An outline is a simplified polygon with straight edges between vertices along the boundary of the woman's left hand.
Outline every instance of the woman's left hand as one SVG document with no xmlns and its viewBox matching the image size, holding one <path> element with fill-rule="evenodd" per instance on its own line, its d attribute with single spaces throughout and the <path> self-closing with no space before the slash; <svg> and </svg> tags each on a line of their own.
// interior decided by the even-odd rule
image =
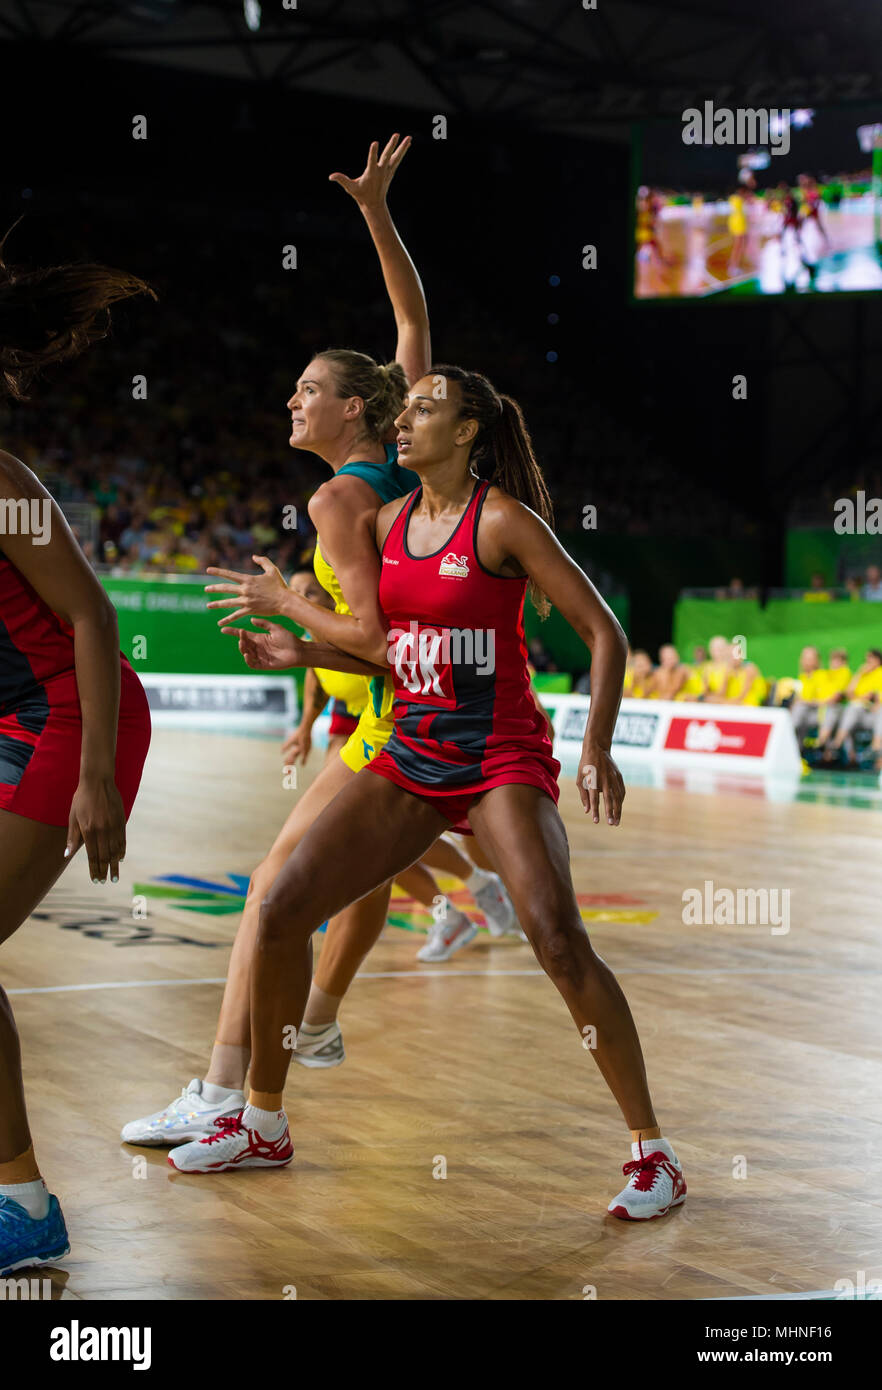
<svg viewBox="0 0 882 1390">
<path fill-rule="evenodd" d="M 372 142 L 368 154 L 366 168 L 358 178 L 350 178 L 339 172 L 329 175 L 329 181 L 337 182 L 362 208 L 378 210 L 385 204 L 387 192 L 393 177 L 412 142 L 412 138 L 408 135 L 399 141 L 398 133 L 392 135 L 380 155 L 378 142 Z"/>
<path fill-rule="evenodd" d="M 207 567 L 206 573 L 220 576 L 234 582 L 204 586 L 206 592 L 233 594 L 233 598 L 212 601 L 207 604 L 208 608 L 236 609 L 231 613 L 226 613 L 219 621 L 219 626 L 232 624 L 239 617 L 256 615 L 269 616 L 284 614 L 286 601 L 290 592 L 281 572 L 267 557 L 254 555 L 252 559 L 261 566 L 263 572 L 258 575 L 248 575 L 215 567 Z"/>
<path fill-rule="evenodd" d="M 578 781 L 579 794 L 586 813 L 590 814 L 595 824 L 600 822 L 600 797 L 603 797 L 608 823 L 615 826 L 620 825 L 625 788 L 621 773 L 609 751 L 596 744 L 587 741 L 583 744 Z"/>
</svg>

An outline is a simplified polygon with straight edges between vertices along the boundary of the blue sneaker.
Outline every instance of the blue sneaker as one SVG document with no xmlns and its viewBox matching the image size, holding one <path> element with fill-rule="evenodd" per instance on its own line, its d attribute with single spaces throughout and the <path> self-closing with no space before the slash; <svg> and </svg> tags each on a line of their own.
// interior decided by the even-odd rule
<svg viewBox="0 0 882 1390">
<path fill-rule="evenodd" d="M 48 1214 L 41 1220 L 33 1218 L 22 1205 L 7 1196 L 0 1194 L 0 1276 L 8 1275 L 18 1269 L 54 1263 L 68 1253 L 70 1249 L 68 1235 L 57 1197 L 50 1194 Z"/>
</svg>

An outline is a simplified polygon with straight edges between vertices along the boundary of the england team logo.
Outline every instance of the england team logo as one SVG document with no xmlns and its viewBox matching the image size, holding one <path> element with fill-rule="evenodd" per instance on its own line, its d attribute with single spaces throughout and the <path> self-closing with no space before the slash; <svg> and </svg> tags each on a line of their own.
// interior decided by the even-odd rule
<svg viewBox="0 0 882 1390">
<path fill-rule="evenodd" d="M 466 578 L 469 574 L 469 570 L 466 556 L 458 556 L 449 551 L 443 558 L 439 566 L 439 575 Z"/>
</svg>

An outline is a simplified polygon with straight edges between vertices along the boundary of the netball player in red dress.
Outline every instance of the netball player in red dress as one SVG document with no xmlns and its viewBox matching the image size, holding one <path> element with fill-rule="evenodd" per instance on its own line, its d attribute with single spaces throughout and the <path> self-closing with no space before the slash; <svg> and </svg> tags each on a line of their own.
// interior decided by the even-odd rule
<svg viewBox="0 0 882 1390">
<path fill-rule="evenodd" d="M 40 902 L 80 846 L 85 843 L 93 882 L 117 881 L 126 843 L 126 823 L 134 801 L 150 738 L 150 719 L 143 687 L 119 649 L 115 610 L 84 556 L 61 511 L 30 469 L 0 450 L 0 908 L 0 944 L 15 932 Z M 72 357 L 106 331 L 106 308 L 116 300 L 149 290 L 135 277 L 99 266 L 71 266 L 19 274 L 0 265 L 0 379 L 10 394 L 22 399 L 29 380 L 43 365 Z M 57 1198 L 48 1193 L 35 1160 L 24 1101 L 20 1045 L 8 997 L 0 986 L 0 1276 L 29 1266 L 53 1263 L 69 1251 L 67 1231 Z"/>
<path fill-rule="evenodd" d="M 250 1102 L 239 1115 L 216 1120 L 216 1134 L 174 1150 L 175 1168 L 200 1173 L 285 1165 L 294 1155 L 281 1099 L 290 1058 L 285 1031 L 302 1018 L 310 982 L 310 937 L 324 919 L 418 859 L 443 830 L 459 826 L 479 833 L 498 867 L 537 959 L 558 988 L 622 1111 L 633 1141 L 628 1183 L 608 1209 L 627 1220 L 661 1216 L 685 1199 L 686 1186 L 674 1151 L 657 1126 L 636 1029 L 622 990 L 587 938 L 571 882 L 567 838 L 557 807 L 559 771 L 543 719 L 530 694 L 522 605 L 529 582 L 542 610 L 553 602 L 592 652 L 592 698 L 577 781 L 585 810 L 597 824 L 601 797 L 610 826 L 619 825 L 624 786 L 609 750 L 623 682 L 627 640 L 611 611 L 550 531 L 551 503 L 519 407 L 478 374 L 441 366 L 413 385 L 398 424 L 400 457 L 421 478 L 421 488 L 380 508 L 375 527 L 381 566 L 375 613 L 367 603 L 357 616 L 336 615 L 338 645 L 393 670 L 395 729 L 384 750 L 343 788 L 321 813 L 277 876 L 261 908 L 252 977 L 252 1067 Z M 257 621 L 263 635 L 237 634 L 248 664 L 268 668 L 300 664 L 308 647 L 280 628 Z"/>
</svg>

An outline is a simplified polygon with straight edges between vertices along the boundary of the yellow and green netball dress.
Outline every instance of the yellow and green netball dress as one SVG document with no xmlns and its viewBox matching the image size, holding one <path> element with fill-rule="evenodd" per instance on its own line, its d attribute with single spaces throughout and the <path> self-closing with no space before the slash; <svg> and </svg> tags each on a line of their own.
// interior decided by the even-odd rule
<svg viewBox="0 0 882 1390">
<path fill-rule="evenodd" d="M 356 729 L 340 752 L 341 758 L 352 771 L 358 772 L 385 746 L 393 731 L 392 709 L 394 693 L 391 677 L 354 677 L 363 682 L 368 692 Z M 356 461 L 343 466 L 335 476 L 350 474 L 360 477 L 372 487 L 384 504 L 409 493 L 421 485 L 418 476 L 397 463 L 397 451 L 394 445 L 386 445 L 386 464 Z M 318 581 L 334 600 L 335 612 L 349 615 L 351 611 L 346 603 L 334 571 L 325 559 L 317 542 L 312 564 Z M 324 679 L 325 671 L 319 671 L 318 677 L 324 688 L 332 693 Z M 340 673 L 328 673 L 330 677 Z"/>
<path fill-rule="evenodd" d="M 347 714 L 355 718 L 359 718 L 370 698 L 369 677 L 322 668 L 315 668 L 315 674 L 323 690 L 331 701 L 338 701 L 345 705 Z"/>
</svg>

